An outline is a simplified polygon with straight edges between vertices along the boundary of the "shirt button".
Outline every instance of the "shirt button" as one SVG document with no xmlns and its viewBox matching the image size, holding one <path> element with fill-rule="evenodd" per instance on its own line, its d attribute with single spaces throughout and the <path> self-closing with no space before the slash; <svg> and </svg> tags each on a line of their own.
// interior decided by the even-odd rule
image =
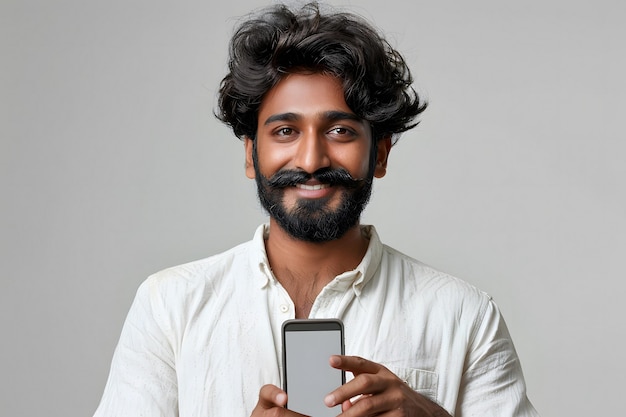
<svg viewBox="0 0 626 417">
<path fill-rule="evenodd" d="M 289 311 L 289 306 L 286 304 L 281 304 L 280 307 L 280 311 L 283 313 L 285 313 Z"/>
</svg>

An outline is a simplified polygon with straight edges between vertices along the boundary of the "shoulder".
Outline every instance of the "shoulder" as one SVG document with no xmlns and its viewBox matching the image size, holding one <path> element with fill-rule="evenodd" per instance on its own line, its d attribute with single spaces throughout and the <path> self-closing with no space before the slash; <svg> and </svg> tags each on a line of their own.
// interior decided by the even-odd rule
<svg viewBox="0 0 626 417">
<path fill-rule="evenodd" d="M 261 285 L 252 285 L 253 280 L 260 282 L 259 274 L 250 273 L 256 257 L 264 256 L 264 252 L 259 250 L 259 241 L 253 240 L 234 247 L 222 253 L 162 270 L 150 276 L 139 286 L 129 313 L 129 322 L 142 329 L 151 323 L 169 337 L 172 345 L 178 345 L 184 332 L 189 330 L 192 324 L 204 320 L 220 317 L 226 305 L 234 309 L 243 302 L 250 299 L 250 294 Z M 243 296 L 238 298 L 233 295 L 240 290 L 244 292 Z"/>
<path fill-rule="evenodd" d="M 479 315 L 493 302 L 490 295 L 468 282 L 426 264 L 387 245 L 383 245 L 383 255 L 381 261 L 381 269 L 386 271 L 387 285 L 400 286 L 405 297 L 413 299 L 418 299 L 432 308 L 437 309 L 457 310 L 457 314 L 461 310 L 472 310 Z"/>
<path fill-rule="evenodd" d="M 153 302 L 158 302 L 163 304 L 178 303 L 183 299 L 187 305 L 194 300 L 204 299 L 222 290 L 224 286 L 234 285 L 232 277 L 237 276 L 246 277 L 250 275 L 244 271 L 249 269 L 250 254 L 254 242 L 250 241 L 236 246 L 222 253 L 198 260 L 167 268 L 157 272 L 148 277 L 139 287 L 137 297 L 149 298 Z"/>
</svg>

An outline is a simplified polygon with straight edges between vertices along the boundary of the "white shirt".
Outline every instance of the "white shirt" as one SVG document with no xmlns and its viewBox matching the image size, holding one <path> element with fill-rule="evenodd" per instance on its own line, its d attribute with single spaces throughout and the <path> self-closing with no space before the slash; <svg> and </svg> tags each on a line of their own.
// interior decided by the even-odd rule
<svg viewBox="0 0 626 417">
<path fill-rule="evenodd" d="M 140 286 L 123 328 L 103 397 L 94 417 L 158 416 L 204 417 L 249 416 L 257 402 L 260 387 L 267 383 L 281 386 L 281 324 L 295 317 L 294 306 L 286 291 L 271 273 L 263 241 L 269 231 L 267 226 L 260 226 L 252 240 L 216 256 L 168 269 L 151 276 Z M 345 354 L 360 356 L 385 365 L 418 392 L 438 403 L 456 417 L 529 417 L 538 415 L 528 400 L 520 363 L 500 312 L 489 296 L 464 282 L 437 271 L 382 244 L 373 226 L 364 226 L 362 230 L 370 239 L 368 250 L 357 269 L 339 275 L 322 290 L 311 309 L 310 318 L 341 318 L 345 324 Z"/>
</svg>

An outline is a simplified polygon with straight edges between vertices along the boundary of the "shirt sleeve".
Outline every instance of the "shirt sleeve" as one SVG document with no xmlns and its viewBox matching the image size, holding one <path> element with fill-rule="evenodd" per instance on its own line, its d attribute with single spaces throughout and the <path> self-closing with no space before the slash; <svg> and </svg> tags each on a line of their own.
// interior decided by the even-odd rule
<svg viewBox="0 0 626 417">
<path fill-rule="evenodd" d="M 499 310 L 494 302 L 490 299 L 477 325 L 466 360 L 465 369 L 462 379 L 455 413 L 455 417 L 538 417 L 538 413 L 527 398 L 526 387 L 520 363 L 508 330 Z"/>
<path fill-rule="evenodd" d="M 113 357 L 110 373 L 100 404 L 93 417 L 123 417 L 128 416 L 173 417 L 178 415 L 177 382 L 175 367 L 175 357 L 171 341 L 168 337 L 167 314 L 155 281 L 148 279 L 139 288 L 123 327 L 121 335 Z"/>
</svg>

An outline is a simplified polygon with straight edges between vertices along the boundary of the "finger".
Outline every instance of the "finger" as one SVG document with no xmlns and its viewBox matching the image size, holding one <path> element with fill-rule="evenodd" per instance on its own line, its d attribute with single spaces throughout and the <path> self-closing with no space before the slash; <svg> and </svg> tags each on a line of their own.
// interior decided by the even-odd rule
<svg viewBox="0 0 626 417">
<path fill-rule="evenodd" d="M 387 416 L 406 415 L 404 414 L 395 414 L 401 411 L 399 407 L 392 404 L 387 396 L 383 395 L 365 395 L 359 397 L 357 401 L 352 402 L 351 406 L 345 409 L 342 409 L 342 417 L 345 413 L 345 417 L 362 416 Z"/>
<path fill-rule="evenodd" d="M 281 389 L 274 385 L 269 384 L 263 386 L 260 391 L 259 396 L 259 400 L 257 406 L 263 409 L 269 409 L 275 407 L 284 407 L 287 402 L 287 394 Z"/>
<path fill-rule="evenodd" d="M 367 395 L 356 395 L 358 396 L 349 399 L 342 402 L 342 412 L 344 412 L 351 408 L 354 404 L 366 396 Z"/>
<path fill-rule="evenodd" d="M 327 406 L 331 407 L 341 403 L 347 400 L 351 400 L 353 405 L 357 402 L 357 398 L 360 402 L 360 396 L 368 396 L 373 394 L 377 394 L 385 390 L 387 384 L 387 380 L 378 375 L 367 373 L 362 373 L 347 383 L 339 387 L 325 397 L 324 401 Z"/>
<path fill-rule="evenodd" d="M 284 408 L 287 402 L 287 394 L 275 385 L 268 384 L 262 387 L 259 394 L 259 400 L 253 412 L 252 416 L 265 416 L 267 411 L 272 417 L 308 417 L 304 415 Z"/>
<path fill-rule="evenodd" d="M 337 369 L 340 369 L 351 372 L 356 375 L 363 373 L 376 373 L 382 369 L 386 369 L 381 365 L 358 356 L 332 355 L 329 361 L 331 366 Z"/>
<path fill-rule="evenodd" d="M 341 406 L 342 412 L 344 412 L 351 408 L 353 404 L 350 400 L 347 400 L 343 402 Z"/>
</svg>

